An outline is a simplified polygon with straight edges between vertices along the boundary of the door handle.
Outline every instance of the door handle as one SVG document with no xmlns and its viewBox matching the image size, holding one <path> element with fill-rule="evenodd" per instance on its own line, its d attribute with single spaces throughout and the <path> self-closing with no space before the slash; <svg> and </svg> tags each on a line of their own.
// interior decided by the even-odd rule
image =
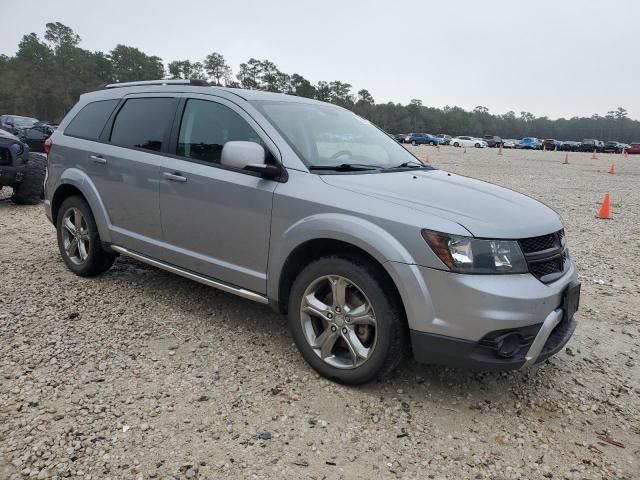
<svg viewBox="0 0 640 480">
<path fill-rule="evenodd" d="M 163 174 L 165 178 L 171 181 L 180 182 L 186 182 L 187 178 L 181 175 L 177 172 L 173 173 L 168 172 L 164 172 Z"/>
<path fill-rule="evenodd" d="M 106 164 L 107 162 L 105 158 L 99 155 L 90 155 L 89 158 L 94 162 L 98 164 Z"/>
</svg>

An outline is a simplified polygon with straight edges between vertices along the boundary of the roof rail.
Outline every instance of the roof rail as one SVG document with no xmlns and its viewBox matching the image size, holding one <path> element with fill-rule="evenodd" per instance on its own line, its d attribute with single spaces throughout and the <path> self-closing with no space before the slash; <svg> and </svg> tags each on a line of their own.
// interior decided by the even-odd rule
<svg viewBox="0 0 640 480">
<path fill-rule="evenodd" d="M 141 86 L 152 86 L 156 85 L 160 86 L 165 85 L 181 85 L 204 86 L 210 85 L 205 80 L 195 79 L 186 79 L 170 80 L 160 79 L 158 80 L 136 81 L 132 82 L 114 83 L 101 86 L 101 89 L 107 89 L 128 87 Z"/>
</svg>

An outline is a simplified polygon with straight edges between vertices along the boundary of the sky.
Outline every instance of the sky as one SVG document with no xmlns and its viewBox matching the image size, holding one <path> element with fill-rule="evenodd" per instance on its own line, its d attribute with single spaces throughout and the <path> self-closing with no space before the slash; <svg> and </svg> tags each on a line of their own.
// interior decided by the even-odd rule
<svg viewBox="0 0 640 480">
<path fill-rule="evenodd" d="M 354 93 L 365 87 L 379 104 L 390 101 L 406 104 L 415 97 L 430 107 L 459 106 L 469 110 L 481 104 L 494 113 L 529 111 L 537 116 L 562 117 L 602 115 L 621 106 L 627 109 L 631 118 L 640 119 L 640 43 L 637 31 L 640 20 L 640 1 L 636 0 L 565 0 L 525 2 L 515 0 L 383 1 L 316 0 L 309 1 L 119 0 L 20 0 L 20 21 L 3 21 L 0 45 L 0 54 L 14 55 L 22 35 L 33 31 L 42 37 L 47 22 L 58 21 L 72 28 L 82 39 L 82 48 L 107 52 L 119 43 L 139 48 L 147 54 L 160 56 L 165 63 L 178 59 L 200 60 L 213 51 L 221 53 L 236 73 L 238 65 L 252 57 L 272 60 L 282 72 L 301 74 L 312 82 L 338 80 L 352 84 Z M 15 0 L 0 0 L 0 6 L 15 5 Z"/>
</svg>

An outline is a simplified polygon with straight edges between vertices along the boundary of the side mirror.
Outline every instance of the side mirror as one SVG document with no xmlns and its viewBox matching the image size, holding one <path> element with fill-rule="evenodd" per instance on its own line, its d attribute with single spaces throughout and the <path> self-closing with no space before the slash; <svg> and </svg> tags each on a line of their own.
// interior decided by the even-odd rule
<svg viewBox="0 0 640 480">
<path fill-rule="evenodd" d="M 265 177 L 272 178 L 280 175 L 281 170 L 278 166 L 265 163 L 266 155 L 264 148 L 257 143 L 248 141 L 230 141 L 224 144 L 221 154 L 221 164 L 225 166 L 258 173 L 262 174 Z"/>
</svg>

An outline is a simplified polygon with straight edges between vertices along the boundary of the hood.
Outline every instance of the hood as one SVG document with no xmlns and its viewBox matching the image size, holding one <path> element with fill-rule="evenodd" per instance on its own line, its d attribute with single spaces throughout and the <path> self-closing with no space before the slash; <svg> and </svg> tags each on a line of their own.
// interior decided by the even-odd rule
<svg viewBox="0 0 640 480">
<path fill-rule="evenodd" d="M 323 175 L 322 179 L 330 185 L 381 199 L 404 206 L 460 224 L 476 237 L 489 238 L 517 239 L 537 236 L 555 232 L 563 227 L 559 215 L 544 204 L 522 194 L 485 182 L 439 170 L 429 171 L 406 171 L 389 173 L 367 174 Z M 423 228 L 430 228 L 427 223 Z"/>
<path fill-rule="evenodd" d="M 0 138 L 3 138 L 12 140 L 19 141 L 18 137 L 2 129 L 0 129 Z"/>
</svg>

